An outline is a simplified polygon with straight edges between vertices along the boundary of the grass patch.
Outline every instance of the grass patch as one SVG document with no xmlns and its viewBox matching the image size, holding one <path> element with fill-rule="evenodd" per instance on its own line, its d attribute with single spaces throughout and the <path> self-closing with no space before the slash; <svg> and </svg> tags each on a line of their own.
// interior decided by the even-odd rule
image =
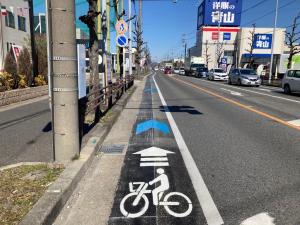
<svg viewBox="0 0 300 225">
<path fill-rule="evenodd" d="M 41 164 L 37 165 L 26 165 L 13 168 L 2 171 L 0 171 L 0 225 L 6 225 L 19 224 L 25 215 L 31 210 L 34 205 L 43 194 L 49 185 L 60 175 L 63 170 L 63 166 L 49 166 L 45 164 Z"/>
<path fill-rule="evenodd" d="M 111 109 L 104 115 L 106 116 L 104 116 L 99 120 L 103 123 L 107 123 L 109 122 L 115 117 L 116 113 L 117 112 L 115 112 Z"/>
</svg>

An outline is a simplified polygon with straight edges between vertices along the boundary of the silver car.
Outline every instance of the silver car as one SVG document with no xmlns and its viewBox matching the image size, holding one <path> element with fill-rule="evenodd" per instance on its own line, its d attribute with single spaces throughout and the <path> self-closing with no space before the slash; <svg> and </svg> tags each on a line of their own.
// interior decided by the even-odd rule
<svg viewBox="0 0 300 225">
<path fill-rule="evenodd" d="M 246 85 L 249 86 L 254 86 L 259 87 L 261 83 L 261 79 L 260 78 L 254 70 L 250 69 L 234 69 L 229 73 L 228 84 Z"/>
<path fill-rule="evenodd" d="M 228 80 L 228 76 L 226 72 L 223 69 L 219 68 L 213 68 L 215 69 L 211 69 L 207 74 L 208 81 L 209 80 L 216 81 L 214 80 L 226 81 Z"/>
<path fill-rule="evenodd" d="M 284 76 L 283 80 L 282 81 L 282 87 L 285 93 L 288 94 L 292 92 L 300 92 L 300 70 L 288 70 Z"/>
</svg>

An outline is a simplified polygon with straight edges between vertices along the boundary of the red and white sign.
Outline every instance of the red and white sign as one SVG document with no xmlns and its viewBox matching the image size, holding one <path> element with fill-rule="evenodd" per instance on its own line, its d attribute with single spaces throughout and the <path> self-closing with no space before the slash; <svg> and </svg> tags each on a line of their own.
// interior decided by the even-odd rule
<svg viewBox="0 0 300 225">
<path fill-rule="evenodd" d="M 212 32 L 212 40 L 218 40 L 219 39 L 219 35 L 218 32 Z"/>
<path fill-rule="evenodd" d="M 12 49 L 15 57 L 16 62 L 17 62 L 19 57 L 22 50 L 22 46 L 14 45 L 12 45 Z"/>
</svg>

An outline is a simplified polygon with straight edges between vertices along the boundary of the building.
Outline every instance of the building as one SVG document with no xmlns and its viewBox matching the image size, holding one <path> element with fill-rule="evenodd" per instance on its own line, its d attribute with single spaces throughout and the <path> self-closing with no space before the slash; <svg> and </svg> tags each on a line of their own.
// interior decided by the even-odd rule
<svg viewBox="0 0 300 225">
<path fill-rule="evenodd" d="M 7 53 L 11 50 L 13 46 L 20 47 L 26 46 L 26 39 L 30 38 L 29 12 L 29 5 L 27 0 L 1 0 L 0 4 L 1 8 L 0 21 L 0 70 L 3 70 L 4 66 L 5 57 Z"/>
</svg>

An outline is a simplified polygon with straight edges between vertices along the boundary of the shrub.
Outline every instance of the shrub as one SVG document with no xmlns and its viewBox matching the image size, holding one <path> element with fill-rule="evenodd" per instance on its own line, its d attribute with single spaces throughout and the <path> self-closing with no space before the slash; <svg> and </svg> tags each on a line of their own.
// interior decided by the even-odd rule
<svg viewBox="0 0 300 225">
<path fill-rule="evenodd" d="M 18 88 L 26 88 L 27 86 L 27 77 L 24 75 L 19 75 L 18 86 Z"/>
<path fill-rule="evenodd" d="M 4 87 L 6 89 L 4 90 L 9 90 L 13 88 L 14 84 L 13 76 L 10 74 L 6 72 L 0 72 L 0 87 Z"/>
<path fill-rule="evenodd" d="M 31 57 L 28 48 L 24 47 L 20 54 L 20 55 L 18 59 L 18 74 L 26 77 L 23 80 L 27 81 L 26 82 L 26 86 L 30 86 L 33 80 L 32 72 Z M 19 81 L 19 85 L 20 83 L 22 81 Z M 21 76 L 18 77 L 21 78 Z M 19 86 L 20 88 L 20 85 Z"/>
<path fill-rule="evenodd" d="M 47 83 L 43 75 L 37 75 L 39 76 L 35 77 L 34 82 L 35 80 L 35 86 L 42 86 L 47 84 Z"/>
</svg>

